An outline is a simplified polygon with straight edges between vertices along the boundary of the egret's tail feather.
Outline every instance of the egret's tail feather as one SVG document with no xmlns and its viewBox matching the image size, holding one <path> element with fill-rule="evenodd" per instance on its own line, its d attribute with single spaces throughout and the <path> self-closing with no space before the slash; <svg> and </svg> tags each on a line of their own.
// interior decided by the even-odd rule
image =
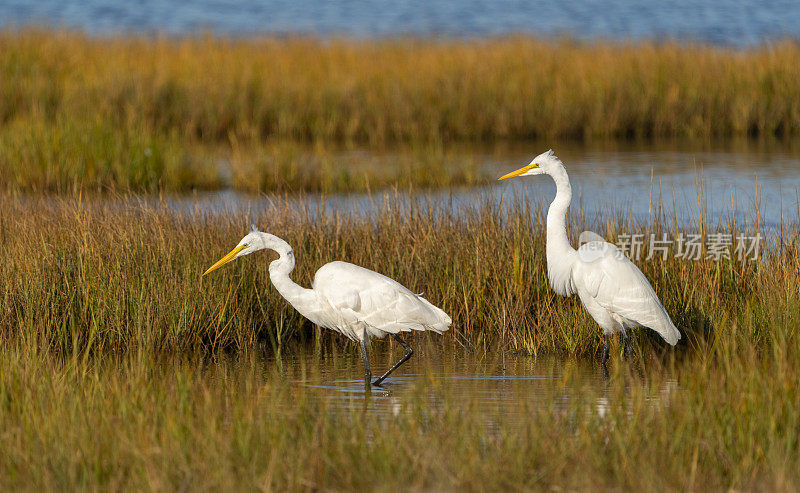
<svg viewBox="0 0 800 493">
<path fill-rule="evenodd" d="M 452 321 L 448 314 L 441 309 L 429 302 L 427 299 L 420 297 L 419 299 L 425 302 L 427 306 L 433 313 L 435 315 L 433 320 L 428 321 L 426 325 L 429 329 L 435 332 L 440 333 L 447 331 L 452 322 Z"/>
<path fill-rule="evenodd" d="M 675 346 L 681 338 L 681 334 L 668 315 L 664 311 L 664 317 L 659 323 L 647 326 L 657 332 L 669 345 Z"/>
<path fill-rule="evenodd" d="M 665 330 L 660 332 L 665 341 L 674 347 L 681 338 L 681 333 L 673 323 L 669 319 L 669 323 Z"/>
</svg>

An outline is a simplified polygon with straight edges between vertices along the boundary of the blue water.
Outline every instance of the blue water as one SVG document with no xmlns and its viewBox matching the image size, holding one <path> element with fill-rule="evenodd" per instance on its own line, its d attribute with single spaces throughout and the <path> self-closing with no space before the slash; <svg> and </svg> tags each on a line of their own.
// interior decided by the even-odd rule
<svg viewBox="0 0 800 493">
<path fill-rule="evenodd" d="M 115 1 L 85 0 L 2 0 L 0 4 L 0 25 L 10 26 L 39 25 L 75 28 L 102 35 L 132 32 L 161 32 L 171 34 L 183 34 L 209 30 L 222 34 L 238 36 L 258 33 L 285 34 L 343 35 L 361 37 L 388 36 L 409 34 L 465 37 L 525 33 L 548 37 L 563 35 L 579 38 L 644 39 L 669 39 L 741 46 L 753 45 L 781 38 L 800 36 L 800 2 L 796 0 L 725 0 L 715 1 L 693 0 L 626 0 L 610 2 L 595 0 L 573 0 L 560 2 L 508 0 L 347 0 L 335 1 L 301 0 L 236 1 L 224 0 L 137 0 Z"/>
<path fill-rule="evenodd" d="M 554 147 L 569 172 L 573 190 L 573 214 L 584 214 L 589 221 L 608 219 L 610 213 L 637 219 L 642 223 L 661 215 L 669 224 L 674 217 L 682 227 L 695 229 L 702 214 L 710 227 L 727 226 L 730 218 L 735 218 L 737 224 L 776 232 L 783 226 L 797 225 L 800 220 L 800 149 L 790 144 L 763 145 L 745 142 L 701 145 L 680 143 L 623 145 L 617 146 L 560 144 Z M 478 166 L 477 172 L 486 178 L 485 184 L 469 188 L 452 188 L 418 191 L 411 196 L 401 191 L 387 190 L 364 194 L 286 196 L 281 194 L 251 195 L 228 191 L 195 194 L 170 198 L 170 207 L 191 212 L 197 210 L 237 215 L 254 214 L 242 224 L 250 223 L 260 214 L 289 205 L 311 215 L 319 213 L 335 215 L 374 215 L 392 205 L 430 206 L 446 214 L 470 213 L 471 209 L 489 203 L 508 207 L 520 199 L 530 203 L 535 209 L 546 208 L 556 192 L 552 180 L 546 177 L 528 177 L 498 182 L 496 178 L 529 162 L 534 156 L 547 148 L 544 144 L 521 144 L 482 149 L 477 147 L 456 150 L 440 165 L 446 167 L 451 162 L 474 160 Z M 374 165 L 393 166 L 396 160 L 392 153 L 372 153 L 367 149 L 327 157 L 338 166 L 347 167 L 353 153 Z"/>
</svg>

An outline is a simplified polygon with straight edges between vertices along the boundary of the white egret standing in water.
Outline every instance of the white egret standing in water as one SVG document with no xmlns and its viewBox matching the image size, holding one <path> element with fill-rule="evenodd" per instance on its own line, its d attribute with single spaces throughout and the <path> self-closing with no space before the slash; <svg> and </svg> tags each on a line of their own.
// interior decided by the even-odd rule
<svg viewBox="0 0 800 493">
<path fill-rule="evenodd" d="M 557 191 L 547 213 L 546 251 L 548 276 L 552 288 L 560 295 L 567 296 L 577 293 L 585 308 L 604 332 L 604 346 L 601 361 L 605 368 L 609 352 L 609 335 L 621 331 L 625 341 L 626 354 L 632 352 L 625 330 L 641 326 L 648 327 L 659 333 L 668 344 L 675 345 L 681 336 L 647 279 L 635 265 L 612 244 L 604 241 L 590 241 L 575 249 L 571 246 L 567 237 L 565 217 L 572 195 L 569 177 L 561 161 L 550 150 L 534 158 L 529 164 L 498 179 L 545 174 L 551 176 L 555 182 Z"/>
<path fill-rule="evenodd" d="M 413 349 L 397 335 L 401 332 L 430 330 L 439 333 L 446 331 L 451 323 L 451 319 L 445 312 L 390 278 L 350 263 L 339 261 L 330 262 L 317 270 L 311 289 L 304 288 L 294 282 L 289 276 L 295 266 L 295 258 L 291 245 L 276 236 L 258 231 L 254 228 L 234 249 L 209 268 L 203 275 L 207 274 L 235 259 L 265 249 L 271 249 L 279 254 L 279 258 L 269 264 L 270 279 L 277 290 L 300 314 L 319 326 L 337 331 L 352 340 L 360 343 L 365 371 L 365 385 L 370 385 L 371 375 L 366 345 L 370 337 L 380 339 L 390 334 L 404 349 L 405 355 L 373 384 L 378 386 L 395 370 L 412 356 Z"/>
</svg>

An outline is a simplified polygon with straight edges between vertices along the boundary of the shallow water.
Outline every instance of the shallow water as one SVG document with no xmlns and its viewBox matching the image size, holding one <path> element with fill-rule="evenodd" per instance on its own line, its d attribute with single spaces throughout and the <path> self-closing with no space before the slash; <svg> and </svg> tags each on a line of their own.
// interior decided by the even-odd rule
<svg viewBox="0 0 800 493">
<path fill-rule="evenodd" d="M 437 0 L 429 1 L 349 0 L 330 2 L 317 2 L 310 0 L 281 0 L 232 2 L 221 0 L 197 0 L 190 2 L 174 0 L 143 0 L 132 2 L 97 0 L 6 0 L 0 3 L 0 23 L 16 25 L 33 23 L 83 29 L 93 33 L 106 34 L 135 31 L 158 31 L 176 34 L 206 30 L 232 35 L 259 33 L 287 34 L 308 33 L 316 35 L 387 36 L 414 34 L 466 37 L 523 33 L 545 36 L 567 35 L 584 38 L 635 39 L 674 39 L 743 46 L 800 34 L 800 10 L 792 0 L 765 2 L 750 0 L 706 2 L 699 0 L 664 2 L 652 0 L 607 2 L 584 0 L 561 2 L 505 0 L 489 2 L 478 0 Z"/>
<path fill-rule="evenodd" d="M 538 409 L 556 413 L 562 413 L 581 408 L 604 417 L 612 398 L 607 391 L 609 383 L 595 360 L 550 356 L 533 357 L 524 355 L 445 348 L 432 342 L 415 344 L 415 355 L 390 376 L 381 387 L 373 386 L 368 392 L 364 386 L 362 361 L 357 351 L 329 351 L 321 353 L 303 352 L 277 358 L 272 355 L 242 357 L 232 356 L 214 360 L 207 372 L 212 375 L 228 375 L 260 369 L 267 385 L 287 385 L 295 399 L 317 400 L 319 412 L 361 410 L 389 419 L 411 412 L 415 406 L 423 405 L 430 413 L 455 408 L 485 416 L 486 424 L 491 427 L 500 419 L 507 423 L 525 419 L 530 410 Z M 370 359 L 374 379 L 403 354 L 397 346 L 392 350 L 387 342 L 372 342 Z M 678 382 L 667 374 L 657 389 L 647 389 L 643 380 L 633 379 L 627 386 L 637 385 L 648 391 L 653 406 L 667 405 L 671 394 L 679 391 Z M 213 384 L 228 385 L 226 379 L 211 379 Z M 637 363 L 622 361 L 618 363 L 636 368 Z M 286 412 L 293 413 L 291 406 Z"/>
<path fill-rule="evenodd" d="M 659 211 L 668 218 L 676 217 L 683 226 L 691 226 L 702 213 L 710 225 L 726 224 L 733 215 L 741 225 L 758 223 L 769 228 L 796 221 L 800 216 L 800 147 L 789 143 L 760 144 L 749 142 L 709 144 L 662 143 L 661 144 L 605 145 L 563 144 L 554 148 L 567 167 L 573 187 L 573 213 L 582 212 L 589 220 L 607 216 L 611 211 L 645 221 Z M 537 154 L 547 149 L 547 145 L 534 143 L 490 147 L 454 146 L 438 164 L 445 166 L 463 160 L 474 162 L 478 173 L 485 178 L 485 185 L 469 188 L 460 187 L 417 192 L 389 191 L 366 194 L 305 195 L 301 198 L 272 194 L 257 196 L 228 191 L 202 193 L 166 199 L 170 206 L 178 210 L 199 210 L 237 214 L 258 214 L 273 207 L 285 207 L 287 199 L 291 206 L 304 208 L 311 214 L 361 214 L 369 216 L 397 197 L 405 204 L 430 205 L 448 214 L 487 202 L 508 204 L 517 198 L 529 201 L 537 207 L 545 207 L 554 195 L 554 185 L 548 177 L 526 177 L 496 182 L 496 178 L 527 163 Z M 350 166 L 359 160 L 377 166 L 393 166 L 400 159 L 390 151 L 371 152 L 362 149 L 337 152 L 331 160 Z"/>
</svg>

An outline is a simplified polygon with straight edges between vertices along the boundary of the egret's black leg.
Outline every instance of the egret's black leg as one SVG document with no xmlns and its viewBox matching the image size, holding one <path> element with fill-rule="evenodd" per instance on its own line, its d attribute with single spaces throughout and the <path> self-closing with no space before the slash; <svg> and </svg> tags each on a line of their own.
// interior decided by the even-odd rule
<svg viewBox="0 0 800 493">
<path fill-rule="evenodd" d="M 371 380 L 371 372 L 368 357 L 366 343 L 366 337 L 361 340 L 360 344 L 363 361 L 364 366 L 365 370 L 365 387 L 369 388 Z"/>
<path fill-rule="evenodd" d="M 604 380 L 608 380 L 609 376 L 607 366 L 607 362 L 609 358 L 609 337 L 606 333 L 604 336 L 604 341 L 603 348 L 600 360 L 601 365 L 601 369 Z"/>
<path fill-rule="evenodd" d="M 405 362 L 410 359 L 413 354 L 413 349 L 401 339 L 396 335 L 392 334 L 392 337 L 404 348 L 405 352 L 404 356 L 380 377 L 373 382 L 374 385 L 378 386 L 395 370 Z"/>
<path fill-rule="evenodd" d="M 604 381 L 608 381 L 610 379 L 610 375 L 606 364 L 605 363 L 601 363 L 601 367 L 602 377 Z"/>
<path fill-rule="evenodd" d="M 630 343 L 630 340 L 628 336 L 627 337 L 627 332 L 623 330 L 623 335 L 624 343 L 625 347 L 624 352 L 626 358 L 629 358 L 633 356 L 633 349 Z"/>
</svg>

